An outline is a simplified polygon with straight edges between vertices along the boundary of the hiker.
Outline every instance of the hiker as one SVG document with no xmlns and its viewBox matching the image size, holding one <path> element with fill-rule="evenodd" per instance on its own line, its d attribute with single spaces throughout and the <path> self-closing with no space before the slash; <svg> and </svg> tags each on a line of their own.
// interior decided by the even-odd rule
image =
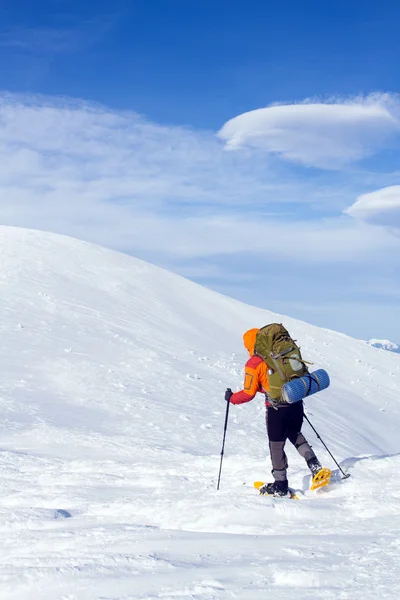
<svg viewBox="0 0 400 600">
<path fill-rule="evenodd" d="M 281 401 L 272 401 L 270 394 L 269 369 L 265 361 L 259 356 L 254 351 L 258 329 L 251 329 L 245 333 L 243 337 L 244 345 L 249 353 L 250 357 L 245 366 L 244 389 L 235 393 L 228 389 L 225 394 L 225 400 L 233 404 L 241 404 L 251 401 L 258 392 L 264 393 L 266 400 L 266 423 L 274 482 L 266 484 L 260 488 L 260 493 L 281 496 L 288 494 L 288 485 L 287 474 L 288 462 L 284 449 L 287 438 L 293 444 L 299 453 L 305 460 L 314 477 L 322 468 L 314 452 L 301 432 L 304 414 L 303 402 L 301 401 L 291 404 Z"/>
</svg>

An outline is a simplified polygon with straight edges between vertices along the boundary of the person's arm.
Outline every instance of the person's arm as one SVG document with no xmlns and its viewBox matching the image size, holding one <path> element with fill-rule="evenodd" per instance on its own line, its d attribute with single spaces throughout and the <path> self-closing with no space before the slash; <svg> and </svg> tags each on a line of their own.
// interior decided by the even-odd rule
<svg viewBox="0 0 400 600">
<path fill-rule="evenodd" d="M 247 362 L 245 366 L 245 373 L 243 390 L 235 393 L 231 396 L 230 401 L 233 404 L 242 404 L 251 401 L 255 396 L 257 392 L 262 391 L 263 383 L 260 379 L 261 372 L 263 371 L 261 363 L 265 364 L 261 358 L 257 356 L 252 356 Z M 267 378 L 266 380 L 266 384 L 269 390 Z M 261 378 L 265 380 L 265 377 Z"/>
</svg>

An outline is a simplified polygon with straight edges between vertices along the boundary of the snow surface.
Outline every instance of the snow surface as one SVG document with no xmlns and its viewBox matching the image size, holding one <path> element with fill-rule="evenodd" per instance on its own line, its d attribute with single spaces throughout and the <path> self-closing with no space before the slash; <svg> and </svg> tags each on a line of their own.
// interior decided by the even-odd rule
<svg viewBox="0 0 400 600">
<path fill-rule="evenodd" d="M 1 289 L 0 472 L 1 499 L 0 598 L 6 600 L 128 600 L 178 599 L 217 600 L 372 598 L 397 598 L 400 592 L 400 355 L 378 351 L 361 341 L 234 301 L 144 262 L 70 238 L 26 230 L 0 227 L 0 285 Z M 301 458 L 289 447 L 290 483 L 301 495 L 300 501 L 266 499 L 256 494 L 252 481 L 270 478 L 262 395 L 246 406 L 231 407 L 220 491 L 216 491 L 225 410 L 224 391 L 228 385 L 239 390 L 246 354 L 240 341 L 244 329 L 282 320 L 302 346 L 304 357 L 330 372 L 332 384 L 328 390 L 307 400 L 309 418 L 351 477 L 344 482 L 323 447 L 305 423 L 304 431 L 325 465 L 334 468 L 333 485 L 314 494 L 307 491 L 310 477 Z"/>
</svg>

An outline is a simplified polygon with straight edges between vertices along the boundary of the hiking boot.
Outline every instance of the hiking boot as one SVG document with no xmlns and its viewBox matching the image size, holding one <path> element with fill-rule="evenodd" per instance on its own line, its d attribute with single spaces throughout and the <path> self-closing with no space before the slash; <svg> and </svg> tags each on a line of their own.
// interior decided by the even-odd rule
<svg viewBox="0 0 400 600">
<path fill-rule="evenodd" d="M 264 494 L 276 496 L 286 496 L 288 493 L 288 480 L 282 481 L 275 481 L 271 483 L 264 484 L 259 490 L 260 494 Z"/>
<path fill-rule="evenodd" d="M 322 466 L 316 457 L 313 457 L 307 461 L 307 464 L 311 472 L 313 477 L 322 469 Z"/>
</svg>

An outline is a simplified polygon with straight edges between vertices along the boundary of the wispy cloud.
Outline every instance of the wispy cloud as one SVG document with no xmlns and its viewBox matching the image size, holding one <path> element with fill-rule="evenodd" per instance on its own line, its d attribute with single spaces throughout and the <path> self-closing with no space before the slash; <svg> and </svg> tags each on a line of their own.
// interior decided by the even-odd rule
<svg viewBox="0 0 400 600">
<path fill-rule="evenodd" d="M 27 98 L 5 95 L 0 103 L 1 132 L 0 137 L 2 156 L 0 171 L 3 183 L 16 183 L 15 192 L 23 186 L 29 185 L 30 194 L 53 199 L 58 195 L 78 196 L 88 202 L 112 202 L 113 206 L 160 207 L 179 210 L 182 217 L 197 204 L 202 204 L 202 210 L 215 211 L 215 206 L 237 205 L 251 207 L 258 204 L 273 209 L 276 202 L 297 202 L 299 198 L 299 182 L 290 176 L 282 177 L 280 166 L 249 156 L 240 158 L 225 152 L 213 132 L 197 132 L 186 128 L 161 126 L 150 122 L 136 114 L 115 112 L 102 107 L 63 99 Z M 306 182 L 302 182 L 303 199 L 317 200 L 315 190 Z"/>
<path fill-rule="evenodd" d="M 61 23 L 56 27 L 14 25 L 7 27 L 0 27 L 0 47 L 36 54 L 55 54 L 70 53 L 85 49 L 104 37 L 118 19 L 118 13 L 113 14 L 99 14 L 90 18 L 74 18 L 72 23 Z"/>
<path fill-rule="evenodd" d="M 341 173 L 334 171 L 311 173 L 275 156 L 245 150 L 239 153 L 226 152 L 215 132 L 157 125 L 135 113 L 114 111 L 100 106 L 62 98 L 27 97 L 4 94 L 0 99 L 0 223 L 50 230 L 105 245 L 176 270 L 245 300 L 261 304 L 268 288 L 268 302 L 274 302 L 269 285 L 274 269 L 279 275 L 279 283 L 272 287 L 279 298 L 292 294 L 292 282 L 299 273 L 307 273 L 307 282 L 315 280 L 321 289 L 328 288 L 332 280 L 340 281 L 343 294 L 354 294 L 354 282 L 360 270 L 367 263 L 372 290 L 375 280 L 372 276 L 383 262 L 395 269 L 400 251 L 400 239 L 371 219 L 351 218 L 356 212 L 352 208 L 343 216 L 344 209 L 354 204 L 356 197 L 370 192 L 375 183 L 373 170 Z M 386 296 L 396 297 L 399 284 L 392 278 L 381 283 Z M 398 174 L 377 174 L 379 185 L 390 186 Z"/>
<path fill-rule="evenodd" d="M 82 31 L 71 29 L 64 30 L 60 29 L 40 28 L 14 27 L 0 33 L 0 46 L 33 52 L 52 52 L 57 53 L 72 52 L 80 49 L 85 42 L 85 38 Z"/>
<path fill-rule="evenodd" d="M 398 242 L 377 233 L 373 245 L 368 241 L 368 227 L 348 219 L 335 217 L 323 218 L 309 213 L 306 220 L 302 215 L 301 204 L 326 200 L 333 205 L 338 191 L 284 171 L 274 159 L 267 167 L 264 160 L 251 155 L 239 156 L 226 152 L 212 132 L 197 132 L 187 128 L 159 126 L 134 113 L 115 112 L 98 106 L 66 99 L 29 98 L 4 95 L 0 103 L 0 215 L 4 222 L 26 226 L 43 227 L 72 234 L 144 255 L 158 248 L 160 257 L 197 257 L 248 252 L 266 252 L 279 256 L 281 260 L 294 261 L 301 253 L 301 261 L 355 261 L 384 252 Z M 349 196 L 348 206 L 355 197 Z"/>
<path fill-rule="evenodd" d="M 324 103 L 310 100 L 298 104 L 274 105 L 242 114 L 228 121 L 219 132 L 219 136 L 225 141 L 227 149 L 254 148 L 277 154 L 288 160 L 306 165 L 327 169 L 336 169 L 375 153 L 394 136 L 400 135 L 399 100 L 396 96 L 385 94 L 375 94 L 346 100 L 336 99 Z"/>
</svg>

